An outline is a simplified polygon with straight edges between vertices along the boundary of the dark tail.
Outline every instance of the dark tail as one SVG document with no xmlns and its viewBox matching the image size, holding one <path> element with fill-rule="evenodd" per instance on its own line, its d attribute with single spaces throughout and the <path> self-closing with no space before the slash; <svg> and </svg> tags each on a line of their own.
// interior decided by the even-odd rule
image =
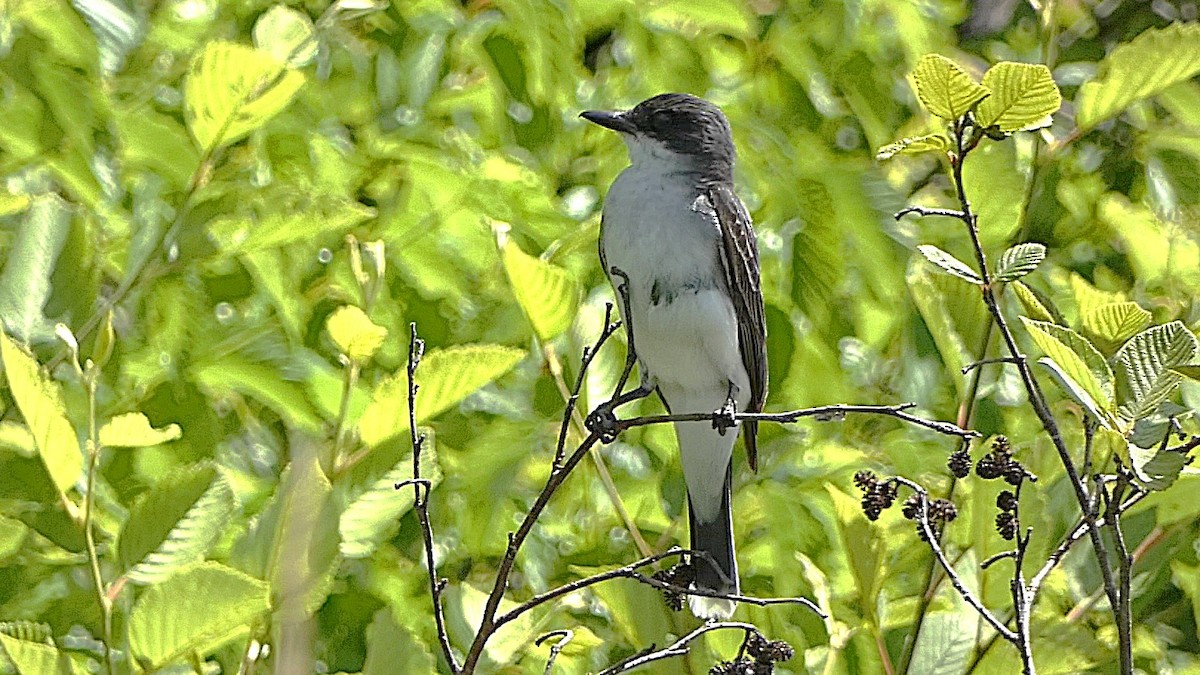
<svg viewBox="0 0 1200 675">
<path fill-rule="evenodd" d="M 714 519 L 707 522 L 698 521 L 689 496 L 690 549 L 707 553 L 711 560 L 696 556 L 691 561 L 695 574 L 695 588 L 730 594 L 738 594 L 739 585 L 732 526 L 731 501 L 731 465 L 726 471 L 720 506 Z M 697 617 L 727 619 L 732 613 L 735 605 L 730 601 L 691 596 L 688 604 Z"/>
</svg>

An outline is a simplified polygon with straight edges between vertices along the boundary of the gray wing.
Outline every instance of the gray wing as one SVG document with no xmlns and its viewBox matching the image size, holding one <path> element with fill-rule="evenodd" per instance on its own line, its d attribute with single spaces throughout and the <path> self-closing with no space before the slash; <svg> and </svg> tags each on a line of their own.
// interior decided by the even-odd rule
<svg viewBox="0 0 1200 675">
<path fill-rule="evenodd" d="M 768 387 L 765 314 L 761 287 L 757 246 L 750 216 L 730 186 L 717 184 L 708 188 L 708 197 L 716 214 L 722 238 L 722 261 L 738 324 L 739 344 L 743 364 L 749 376 L 750 388 L 750 399 L 747 412 L 762 412 Z M 757 421 L 744 422 L 744 439 L 751 468 L 757 470 Z"/>
</svg>

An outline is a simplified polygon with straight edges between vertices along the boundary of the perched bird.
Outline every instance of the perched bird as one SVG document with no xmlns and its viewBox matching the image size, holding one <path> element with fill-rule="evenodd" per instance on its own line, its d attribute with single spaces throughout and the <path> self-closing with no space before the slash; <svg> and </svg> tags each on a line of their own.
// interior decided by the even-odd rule
<svg viewBox="0 0 1200 675">
<path fill-rule="evenodd" d="M 601 264 L 616 290 L 625 283 L 628 301 L 627 323 L 641 375 L 640 387 L 600 406 L 589 418 L 589 426 L 602 426 L 617 405 L 655 391 L 672 413 L 761 412 L 767 392 L 766 334 L 757 249 L 751 219 L 733 189 L 734 146 L 728 121 L 718 107 L 693 95 L 670 93 L 649 98 L 627 112 L 586 111 L 582 118 L 619 133 L 628 147 L 630 163 L 612 185 L 604 201 L 599 246 Z M 691 549 L 709 555 L 692 557 L 696 589 L 735 595 L 739 590 L 731 511 L 731 457 L 737 434 L 704 421 L 675 423 L 688 495 Z M 734 601 L 689 595 L 689 609 L 701 619 L 726 619 L 734 613 Z M 750 466 L 756 468 L 756 421 L 741 424 Z"/>
</svg>

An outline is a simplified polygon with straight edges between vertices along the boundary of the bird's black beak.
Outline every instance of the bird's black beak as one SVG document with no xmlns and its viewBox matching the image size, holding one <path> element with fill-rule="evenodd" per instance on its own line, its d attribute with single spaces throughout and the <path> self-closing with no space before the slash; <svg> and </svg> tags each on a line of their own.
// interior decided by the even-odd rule
<svg viewBox="0 0 1200 675">
<path fill-rule="evenodd" d="M 623 133 L 632 134 L 636 131 L 634 125 L 627 119 L 626 114 L 622 112 L 602 111 L 585 111 L 580 114 L 580 117 L 605 128 Z"/>
</svg>

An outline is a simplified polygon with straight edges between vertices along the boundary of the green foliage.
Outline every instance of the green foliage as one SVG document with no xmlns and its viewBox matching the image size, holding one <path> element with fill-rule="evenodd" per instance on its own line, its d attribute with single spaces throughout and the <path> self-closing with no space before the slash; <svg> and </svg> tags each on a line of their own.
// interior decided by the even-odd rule
<svg viewBox="0 0 1200 675">
<path fill-rule="evenodd" d="M 446 577 L 451 640 L 464 649 L 514 525 L 548 477 L 568 386 L 612 296 L 594 249 L 603 195 L 627 160 L 620 142 L 576 119 L 582 109 L 627 107 L 661 91 L 692 91 L 722 106 L 738 145 L 737 184 L 759 231 L 772 383 L 768 411 L 837 402 L 918 404 L 913 413 L 1006 434 L 1040 481 L 1021 496 L 1035 560 L 1075 523 L 1063 477 L 1011 363 L 961 369 L 1005 354 L 981 299 L 982 275 L 960 220 L 890 216 L 909 202 L 953 210 L 954 124 L 974 119 L 964 177 L 999 303 L 1036 370 L 1072 453 L 1082 449 L 1081 416 L 1100 419 L 1093 472 L 1110 474 L 1119 459 L 1152 494 L 1128 515 L 1130 546 L 1142 544 L 1133 622 L 1157 641 L 1137 657 L 1140 670 L 1170 673 L 1197 656 L 1196 503 L 1178 494 L 1196 483 L 1169 420 L 1196 434 L 1200 246 L 1193 223 L 1200 212 L 1196 24 L 1166 24 L 1148 3 L 1126 3 L 1104 16 L 1089 4 L 1043 3 L 1053 17 L 1018 2 L 995 30 L 974 5 L 891 3 L 597 2 L 171 3 L 9 2 L 0 24 L 0 362 L 0 672 L 104 672 L 95 641 L 108 641 L 133 669 L 238 671 L 257 645 L 256 673 L 276 668 L 283 625 L 304 625 L 313 671 L 447 673 L 432 620 L 422 541 L 410 479 L 407 337 L 413 321 L 429 347 L 417 371 L 417 409 L 439 577 Z M 914 652 L 907 672 L 1013 672 L 1012 654 L 992 646 L 944 584 L 934 593 L 919 640 L 911 642 L 930 557 L 901 517 L 865 522 L 850 477 L 860 468 L 913 476 L 944 489 L 949 441 L 886 418 L 762 426 L 759 475 L 735 462 L 733 507 L 746 594 L 816 597 L 831 615 L 825 622 L 792 607 L 740 608 L 738 615 L 797 648 L 790 672 L 878 673 Z M 681 472 L 670 428 L 634 428 L 600 453 L 622 503 L 616 505 L 586 462 L 567 480 L 523 547 L 502 606 L 639 557 L 618 505 L 655 550 L 686 540 Z M 575 631 L 554 671 L 588 673 L 695 626 L 646 587 L 624 579 L 565 596 L 507 627 L 486 650 L 488 672 L 543 673 L 550 645 L 532 641 L 552 628 Z M 1091 560 L 1075 551 L 1049 579 L 1031 629 L 1041 672 L 1115 671 L 1110 622 Z M 1009 560 L 980 571 L 973 562 L 1004 550 L 993 530 L 995 493 L 966 478 L 953 489 L 961 513 L 944 538 L 987 602 L 1004 606 Z M 581 413 L 607 398 L 625 357 L 618 335 L 586 374 Z M 734 637 L 712 636 L 661 672 L 698 672 L 737 654 Z M 91 573 L 94 557 L 112 616 L 109 636 Z M 662 412 L 653 398 L 622 409 L 622 416 Z M 60 322 L 78 344 L 68 349 L 54 334 Z M 93 555 L 83 534 L 89 498 Z M 1057 111 L 1062 89 L 1076 117 Z"/>
</svg>

